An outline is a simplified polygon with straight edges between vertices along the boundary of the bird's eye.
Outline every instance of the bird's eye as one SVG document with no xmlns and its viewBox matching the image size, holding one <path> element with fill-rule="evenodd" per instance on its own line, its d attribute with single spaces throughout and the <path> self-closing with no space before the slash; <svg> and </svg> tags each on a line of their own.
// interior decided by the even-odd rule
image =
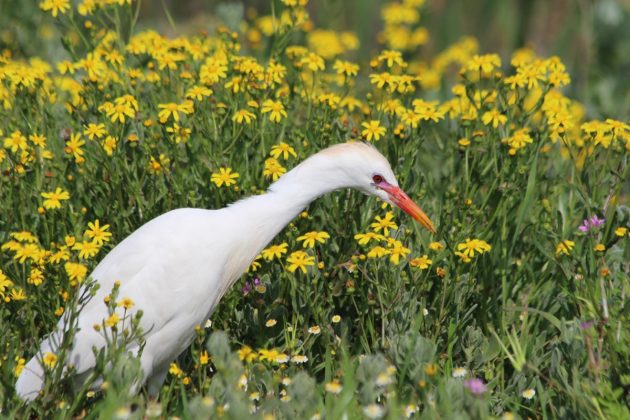
<svg viewBox="0 0 630 420">
<path fill-rule="evenodd" d="M 380 175 L 374 175 L 373 177 L 373 181 L 375 184 L 379 184 L 383 182 L 384 180 L 384 178 Z"/>
</svg>

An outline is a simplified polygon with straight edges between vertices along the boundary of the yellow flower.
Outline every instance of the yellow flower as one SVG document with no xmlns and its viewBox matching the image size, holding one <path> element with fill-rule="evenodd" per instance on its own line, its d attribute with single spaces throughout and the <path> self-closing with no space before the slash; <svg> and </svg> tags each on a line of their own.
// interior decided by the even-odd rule
<svg viewBox="0 0 630 420">
<path fill-rule="evenodd" d="M 46 193 L 41 193 L 42 197 L 45 198 L 43 204 L 44 208 L 49 209 L 54 209 L 61 208 L 61 200 L 68 200 L 70 197 L 69 193 L 65 191 L 58 187 L 57 187 L 55 191 Z"/>
<path fill-rule="evenodd" d="M 19 377 L 24 368 L 25 364 L 25 359 L 20 357 L 16 357 L 15 359 L 16 363 L 14 367 L 13 372 L 15 377 Z"/>
<path fill-rule="evenodd" d="M 403 60 L 401 52 L 393 50 L 383 50 L 377 58 L 378 62 L 385 62 L 388 68 L 392 67 L 396 64 L 403 67 L 407 64 Z"/>
<path fill-rule="evenodd" d="M 116 326 L 120 321 L 120 320 L 119 316 L 115 313 L 114 313 L 111 315 L 104 321 L 106 326 L 111 328 L 115 328 Z"/>
<path fill-rule="evenodd" d="M 381 246 L 375 246 L 368 252 L 367 257 L 370 258 L 380 258 L 390 253 L 390 250 L 387 249 Z"/>
<path fill-rule="evenodd" d="M 207 351 L 206 352 L 205 350 L 201 352 L 199 356 L 199 362 L 202 366 L 208 364 L 210 360 L 210 357 Z"/>
<path fill-rule="evenodd" d="M 270 261 L 276 258 L 280 258 L 282 255 L 287 253 L 288 244 L 286 242 L 278 245 L 273 245 L 261 251 L 261 255 L 265 260 Z"/>
<path fill-rule="evenodd" d="M 302 244 L 304 248 L 308 247 L 313 249 L 316 241 L 323 244 L 330 236 L 329 234 L 323 231 L 318 232 L 316 231 L 312 231 L 306 233 L 296 239 L 303 242 Z"/>
<path fill-rule="evenodd" d="M 294 157 L 298 157 L 293 147 L 283 142 L 279 144 L 272 146 L 270 154 L 273 158 L 278 159 L 282 155 L 284 160 L 288 160 L 289 155 Z"/>
<path fill-rule="evenodd" d="M 268 319 L 265 324 L 266 327 L 272 327 L 276 325 L 277 323 L 278 322 L 274 319 Z"/>
<path fill-rule="evenodd" d="M 621 237 L 625 236 L 628 231 L 629 230 L 625 227 L 617 227 L 614 232 L 616 236 Z"/>
<path fill-rule="evenodd" d="M 162 111 L 159 111 L 158 116 L 162 124 L 166 123 L 171 117 L 172 117 L 175 122 L 177 122 L 181 119 L 179 113 L 190 114 L 193 110 L 193 105 L 191 101 L 186 101 L 181 104 L 173 103 L 159 104 L 158 107 Z"/>
<path fill-rule="evenodd" d="M 314 72 L 325 69 L 325 64 L 324 59 L 320 56 L 314 53 L 310 53 L 306 56 L 301 58 L 299 62 L 299 66 L 306 66 L 310 70 Z"/>
<path fill-rule="evenodd" d="M 66 146 L 64 150 L 67 154 L 71 154 L 75 158 L 75 162 L 79 164 L 86 160 L 82 157 L 84 153 L 81 147 L 85 145 L 85 141 L 81 139 L 80 133 L 72 133 L 69 140 L 66 142 Z"/>
<path fill-rule="evenodd" d="M 441 251 L 443 248 L 444 250 L 444 245 L 442 243 L 438 242 L 431 242 L 429 245 L 429 249 L 436 251 Z"/>
<path fill-rule="evenodd" d="M 184 373 L 175 362 L 172 362 L 169 367 L 169 373 L 174 376 L 179 377 L 183 376 Z"/>
<path fill-rule="evenodd" d="M 46 367 L 51 369 L 54 368 L 58 360 L 58 357 L 54 353 L 48 352 L 46 353 L 45 353 L 42 359 L 42 361 Z"/>
<path fill-rule="evenodd" d="M 240 109 L 233 114 L 232 120 L 240 124 L 241 123 L 245 122 L 245 124 L 249 124 L 251 121 L 256 119 L 256 115 L 246 109 Z"/>
<path fill-rule="evenodd" d="M 564 240 L 557 244 L 555 253 L 558 255 L 562 254 L 569 255 L 575 244 L 573 241 L 569 240 Z"/>
<path fill-rule="evenodd" d="M 262 361 L 266 361 L 275 362 L 277 357 L 280 353 L 275 349 L 268 350 L 266 349 L 260 349 L 258 352 L 258 358 Z"/>
<path fill-rule="evenodd" d="M 336 60 L 333 66 L 334 70 L 340 75 L 344 75 L 348 77 L 355 76 L 358 74 L 359 67 L 357 64 L 346 61 Z"/>
<path fill-rule="evenodd" d="M 337 380 L 334 380 L 330 382 L 326 384 L 325 383 L 325 388 L 326 392 L 333 394 L 338 394 L 342 391 L 343 387 L 342 386 Z"/>
<path fill-rule="evenodd" d="M 206 97 L 210 96 L 213 92 L 212 90 L 204 86 L 192 86 L 186 93 L 186 98 L 192 99 L 196 99 L 197 101 L 201 101 L 205 97 Z"/>
<path fill-rule="evenodd" d="M 375 140 L 379 140 L 386 132 L 386 128 L 380 126 L 380 121 L 376 120 L 373 120 L 369 122 L 363 122 L 362 125 L 364 128 L 361 133 L 364 138 L 369 141 Z"/>
<path fill-rule="evenodd" d="M 500 125 L 504 125 L 507 121 L 507 116 L 501 114 L 495 107 L 493 109 L 484 113 L 482 117 L 482 120 L 485 125 L 492 125 L 496 129 Z"/>
<path fill-rule="evenodd" d="M 474 239 L 466 238 L 466 241 L 456 245 L 460 257 L 472 258 L 475 256 L 475 252 L 479 254 L 483 254 L 491 250 L 492 248 L 487 242 L 480 239 Z"/>
<path fill-rule="evenodd" d="M 386 213 L 384 217 L 376 216 L 375 219 L 376 221 L 371 224 L 372 229 L 376 232 L 383 230 L 384 235 L 389 235 L 389 230 L 392 229 L 396 230 L 398 228 L 397 224 L 393 220 L 393 214 L 391 211 Z"/>
<path fill-rule="evenodd" d="M 95 138 L 99 139 L 103 137 L 107 132 L 104 124 L 98 124 L 90 123 L 86 126 L 84 126 L 83 134 L 87 136 L 90 140 L 94 140 Z"/>
<path fill-rule="evenodd" d="M 57 17 L 58 13 L 65 14 L 70 8 L 70 4 L 69 0 L 43 0 L 39 5 L 40 9 L 46 12 L 50 11 L 53 17 Z"/>
<path fill-rule="evenodd" d="M 223 167 L 219 169 L 219 172 L 212 173 L 211 177 L 211 181 L 217 185 L 217 187 L 234 185 L 238 182 L 235 180 L 241 176 L 237 173 L 232 171 L 231 167 L 223 168 Z"/>
<path fill-rule="evenodd" d="M 238 353 L 239 359 L 248 363 L 256 360 L 258 356 L 257 353 L 252 350 L 250 346 L 244 346 L 236 352 Z"/>
<path fill-rule="evenodd" d="M 172 135 L 175 139 L 175 143 L 178 144 L 181 142 L 187 142 L 190 136 L 192 129 L 180 126 L 177 122 L 174 122 L 172 126 L 166 128 L 166 131 Z"/>
<path fill-rule="evenodd" d="M 305 267 L 314 265 L 314 257 L 310 256 L 304 251 L 294 251 L 287 259 L 287 263 L 291 264 L 286 268 L 292 273 L 299 269 L 304 273 L 308 272 Z"/>
<path fill-rule="evenodd" d="M 99 252 L 100 248 L 98 244 L 94 241 L 84 241 L 82 242 L 78 242 L 74 245 L 72 249 L 79 251 L 79 258 L 84 259 L 88 259 L 93 257 Z"/>
<path fill-rule="evenodd" d="M 480 71 L 486 74 L 490 73 L 495 69 L 501 67 L 501 61 L 500 57 L 496 54 L 487 54 L 485 55 L 474 55 L 467 63 L 465 68 L 469 71 Z"/>
<path fill-rule="evenodd" d="M 280 101 L 276 101 L 269 99 L 263 102 L 262 109 L 262 114 L 270 113 L 269 119 L 273 122 L 278 123 L 282 120 L 283 117 L 287 119 L 287 113 L 285 110 L 284 106 Z"/>
<path fill-rule="evenodd" d="M 372 240 L 378 241 L 385 240 L 385 236 L 382 235 L 374 232 L 369 232 L 365 233 L 360 233 L 355 235 L 353 239 L 357 240 L 360 245 L 366 245 Z"/>
<path fill-rule="evenodd" d="M 111 225 L 105 224 L 107 225 L 100 226 L 100 222 L 97 218 L 94 222 L 88 222 L 88 228 L 85 232 L 85 236 L 92 239 L 98 246 L 102 244 L 109 241 L 112 235 L 111 233 L 107 231 Z"/>
<path fill-rule="evenodd" d="M 341 320 L 341 316 L 339 315 L 333 315 L 333 317 L 331 319 L 332 323 L 339 323 Z"/>
<path fill-rule="evenodd" d="M 415 258 L 410 261 L 410 266 L 424 270 L 428 268 L 432 264 L 432 260 L 428 258 L 427 254 L 422 256 Z"/>
<path fill-rule="evenodd" d="M 275 181 L 286 172 L 286 168 L 285 168 L 279 163 L 277 159 L 273 158 L 265 159 L 265 162 L 263 172 L 264 177 L 271 177 L 273 181 Z"/>
<path fill-rule="evenodd" d="M 4 138 L 4 147 L 11 150 L 14 154 L 19 150 L 23 150 L 27 149 L 27 139 L 19 130 L 15 130 L 9 137 Z"/>
<path fill-rule="evenodd" d="M 85 278 L 87 274 L 87 267 L 81 264 L 77 263 L 67 262 L 64 266 L 66 272 L 70 279 L 70 284 L 73 286 L 77 284 L 82 282 Z"/>
<path fill-rule="evenodd" d="M 604 244 L 598 243 L 600 244 L 595 245 L 594 250 L 597 252 L 602 252 L 606 250 L 606 248 Z"/>
<path fill-rule="evenodd" d="M 134 302 L 131 298 L 127 297 L 123 297 L 118 303 L 117 306 L 122 307 L 126 310 L 128 310 L 132 307 L 134 306 Z"/>
<path fill-rule="evenodd" d="M 404 247 L 400 241 L 394 240 L 391 244 L 389 250 L 390 260 L 393 264 L 398 265 L 401 257 L 404 258 L 412 251 L 408 248 Z"/>
<path fill-rule="evenodd" d="M 436 364 L 432 363 L 427 363 L 424 368 L 424 372 L 429 376 L 434 376 L 437 372 L 438 368 Z"/>
</svg>

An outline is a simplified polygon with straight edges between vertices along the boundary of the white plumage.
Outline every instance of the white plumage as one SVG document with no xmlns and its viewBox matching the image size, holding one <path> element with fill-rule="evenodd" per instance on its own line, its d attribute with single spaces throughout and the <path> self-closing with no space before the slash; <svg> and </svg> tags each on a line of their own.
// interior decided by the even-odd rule
<svg viewBox="0 0 630 420">
<path fill-rule="evenodd" d="M 115 281 L 120 281 L 119 298 L 128 297 L 134 301 L 133 310 L 142 309 L 141 325 L 146 343 L 140 357 L 141 366 L 151 394 L 156 394 L 165 378 L 170 363 L 190 345 L 197 325 L 203 325 L 210 316 L 220 299 L 266 245 L 301 211 L 312 201 L 323 194 L 341 188 L 357 188 L 400 207 L 434 233 L 433 226 L 427 217 L 400 189 L 388 162 L 376 149 L 363 143 L 345 143 L 328 148 L 312 156 L 272 184 L 267 193 L 242 200 L 222 209 L 210 210 L 186 208 L 170 211 L 146 223 L 121 242 L 104 257 L 90 275 L 100 286 L 96 295 L 79 314 L 78 327 L 67 362 L 73 365 L 78 375 L 89 373 L 96 363 L 92 348 L 101 348 L 106 344 L 101 334 L 94 330 L 94 324 L 101 324 L 108 315 L 103 299 L 113 288 Z M 40 360 L 46 352 L 55 352 L 65 326 L 61 320 L 58 329 L 43 341 L 37 354 L 27 363 L 16 384 L 17 393 L 25 400 L 35 399 L 43 386 L 44 372 Z"/>
</svg>

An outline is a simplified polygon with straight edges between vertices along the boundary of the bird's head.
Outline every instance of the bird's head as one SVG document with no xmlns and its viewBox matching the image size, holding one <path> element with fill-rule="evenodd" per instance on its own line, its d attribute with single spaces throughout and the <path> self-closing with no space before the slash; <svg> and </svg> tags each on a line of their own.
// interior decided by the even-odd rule
<svg viewBox="0 0 630 420">
<path fill-rule="evenodd" d="M 345 178 L 344 184 L 360 190 L 369 195 L 374 195 L 404 211 L 432 233 L 436 233 L 436 229 L 431 221 L 416 203 L 401 189 L 388 161 L 376 148 L 368 144 L 360 142 L 353 142 L 336 145 L 328 148 L 316 154 L 334 164 L 336 174 L 334 176 Z"/>
</svg>

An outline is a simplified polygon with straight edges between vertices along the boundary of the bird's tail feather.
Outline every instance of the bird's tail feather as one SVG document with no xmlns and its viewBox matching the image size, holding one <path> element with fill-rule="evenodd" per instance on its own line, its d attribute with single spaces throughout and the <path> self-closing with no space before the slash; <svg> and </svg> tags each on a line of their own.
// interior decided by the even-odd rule
<svg viewBox="0 0 630 420">
<path fill-rule="evenodd" d="M 34 356 L 24 367 L 16 383 L 16 391 L 19 397 L 26 401 L 32 401 L 38 396 L 44 385 L 45 372 L 37 356 Z"/>
</svg>

